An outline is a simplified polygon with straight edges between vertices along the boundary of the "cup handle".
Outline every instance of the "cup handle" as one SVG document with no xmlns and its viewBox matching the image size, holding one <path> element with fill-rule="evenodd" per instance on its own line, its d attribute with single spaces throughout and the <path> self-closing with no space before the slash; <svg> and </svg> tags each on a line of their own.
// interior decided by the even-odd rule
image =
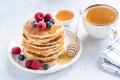
<svg viewBox="0 0 120 80">
<path fill-rule="evenodd" d="M 111 40 L 113 40 L 118 37 L 119 34 L 117 29 L 113 27 L 111 27 L 112 33 L 111 37 L 110 35 Z"/>
</svg>

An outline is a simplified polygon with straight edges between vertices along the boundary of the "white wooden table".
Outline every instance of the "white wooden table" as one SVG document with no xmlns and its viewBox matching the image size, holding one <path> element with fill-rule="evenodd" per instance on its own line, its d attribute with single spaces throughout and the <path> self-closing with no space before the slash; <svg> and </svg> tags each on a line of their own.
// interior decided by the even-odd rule
<svg viewBox="0 0 120 80">
<path fill-rule="evenodd" d="M 88 36 L 82 25 L 81 21 L 80 23 L 79 30 L 79 37 L 81 40 L 83 44 L 83 49 L 82 54 L 77 62 L 73 65 L 66 69 L 55 73 L 44 75 L 37 74 L 33 74 L 22 71 L 11 64 L 11 63 L 8 59 L 8 52 L 7 48 L 9 43 L 13 37 L 14 37 L 17 32 L 21 32 L 23 27 L 23 25 L 27 19 L 33 17 L 34 13 L 38 11 L 49 12 L 54 13 L 56 10 L 61 9 L 69 9 L 73 11 L 77 14 L 81 8 L 82 11 L 86 6 L 97 3 L 105 3 L 113 6 L 114 7 L 120 12 L 120 0 L 0 0 L 0 80 L 119 80 L 120 78 L 120 77 L 112 74 L 110 74 L 102 70 L 102 69 L 99 65 L 99 60 L 98 62 L 99 57 L 99 53 L 110 41 L 107 39 L 98 41 Z M 73 26 L 69 28 L 70 30 L 74 31 L 75 27 L 76 26 Z M 76 16 L 76 18 L 74 22 L 76 22 L 78 18 L 78 16 Z M 120 21 L 119 24 L 120 26 Z M 76 24 L 71 24 L 74 25 Z"/>
</svg>

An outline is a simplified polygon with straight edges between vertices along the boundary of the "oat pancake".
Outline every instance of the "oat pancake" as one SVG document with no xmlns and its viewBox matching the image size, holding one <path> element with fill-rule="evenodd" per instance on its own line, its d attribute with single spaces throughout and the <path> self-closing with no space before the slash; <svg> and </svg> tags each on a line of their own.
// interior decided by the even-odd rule
<svg viewBox="0 0 120 80">
<path fill-rule="evenodd" d="M 62 54 L 59 58 L 51 61 L 45 62 L 41 62 L 42 66 L 44 66 L 46 64 L 50 65 L 48 66 L 53 66 L 60 60 L 63 55 Z"/>
<path fill-rule="evenodd" d="M 54 66 L 59 60 L 59 58 L 54 60 L 46 62 L 41 62 L 41 63 L 43 67 L 46 63 L 47 64 L 50 66 Z"/>
<path fill-rule="evenodd" d="M 28 38 L 24 33 L 23 35 L 23 39 L 27 42 L 31 44 L 38 45 L 47 45 L 56 44 L 58 42 L 62 41 L 63 38 L 64 40 L 64 35 L 61 35 L 62 34 L 63 34 L 65 33 L 60 33 L 60 34 L 60 35 L 54 37 L 53 37 L 49 39 L 49 38 L 44 40 L 43 38 L 42 40 L 40 39 L 29 38 L 31 37 Z"/>
<path fill-rule="evenodd" d="M 41 49 L 35 48 L 30 46 L 25 43 L 23 43 L 23 48 L 26 49 L 26 50 L 37 54 L 37 55 L 48 56 L 52 54 L 54 54 L 62 48 L 64 47 L 64 42 L 62 42 L 61 45 L 60 45 L 57 47 L 55 47 L 51 48 L 51 47 L 48 49 Z"/>
<path fill-rule="evenodd" d="M 37 28 L 33 28 L 31 24 L 34 20 L 35 22 L 35 19 L 33 18 L 29 19 L 25 24 L 23 30 L 24 33 L 29 34 L 29 36 L 33 37 L 37 38 L 35 37 L 43 39 L 44 38 L 49 38 L 56 35 L 57 33 L 58 35 L 61 31 L 62 30 L 63 31 L 64 30 L 63 27 L 62 23 L 57 21 L 55 23 L 53 27 L 51 28 L 53 29 L 48 29 L 41 31 L 36 27 Z"/>
<path fill-rule="evenodd" d="M 27 46 L 33 48 L 40 49 L 44 49 L 42 50 L 53 48 L 61 46 L 63 43 L 64 45 L 64 41 L 62 41 L 56 44 L 52 45 L 35 45 L 28 43 L 24 40 L 23 40 L 22 44 L 23 46 Z"/>
<path fill-rule="evenodd" d="M 57 52 L 56 53 L 56 54 L 45 57 L 43 56 L 37 55 L 24 49 L 24 53 L 26 57 L 26 59 L 30 59 L 34 60 L 35 59 L 39 60 L 43 62 L 50 61 L 56 59 L 58 59 L 62 54 L 63 56 L 64 51 L 64 47 L 63 49 Z"/>
<path fill-rule="evenodd" d="M 56 21 L 55 20 L 55 24 L 51 27 L 53 28 L 42 30 L 42 31 L 37 28 L 39 27 L 32 27 L 31 23 L 36 20 L 33 18 L 32 18 L 28 20 L 27 21 L 24 26 L 23 31 L 23 41 L 22 39 L 23 51 L 25 56 L 28 61 L 29 59 L 36 60 L 40 60 L 42 65 L 47 64 L 51 66 L 55 65 L 59 60 L 62 55 L 64 55 L 65 48 L 64 47 L 64 30 L 63 26 L 60 22 Z"/>
</svg>

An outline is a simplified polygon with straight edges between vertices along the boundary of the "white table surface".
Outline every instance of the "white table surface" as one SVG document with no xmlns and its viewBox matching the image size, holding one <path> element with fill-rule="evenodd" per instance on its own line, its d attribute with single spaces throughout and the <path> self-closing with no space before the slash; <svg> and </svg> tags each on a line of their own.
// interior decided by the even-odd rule
<svg viewBox="0 0 120 80">
<path fill-rule="evenodd" d="M 68 68 L 64 70 L 50 74 L 44 75 L 28 73 L 20 70 L 13 65 L 11 63 L 8 59 L 8 55 L 7 50 L 8 45 L 11 40 L 15 35 L 18 32 L 22 31 L 23 25 L 27 19 L 33 17 L 35 12 L 39 11 L 48 12 L 54 13 L 56 10 L 61 9 L 69 9 L 75 12 L 76 16 L 77 15 L 80 9 L 83 10 L 86 6 L 97 3 L 103 3 L 111 5 L 114 7 L 120 12 L 120 0 L 0 0 L 0 44 L 0 80 L 119 80 L 120 78 L 120 77 L 113 74 L 108 73 L 102 70 L 102 69 L 99 65 L 99 60 L 98 62 L 99 57 L 99 53 L 109 42 L 110 44 L 110 40 L 107 39 L 103 40 L 96 40 L 88 36 L 82 25 L 81 21 L 80 20 L 79 33 L 79 37 L 81 40 L 83 44 L 83 50 L 81 55 L 78 61 L 74 64 Z M 75 27 L 75 22 L 77 22 L 78 16 L 77 16 L 76 17 L 73 26 L 69 28 L 70 30 L 74 31 Z"/>
</svg>

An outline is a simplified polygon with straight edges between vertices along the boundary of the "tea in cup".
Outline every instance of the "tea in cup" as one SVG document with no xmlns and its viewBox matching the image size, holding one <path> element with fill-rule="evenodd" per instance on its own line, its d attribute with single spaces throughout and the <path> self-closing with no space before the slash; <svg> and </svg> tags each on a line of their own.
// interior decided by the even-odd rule
<svg viewBox="0 0 120 80">
<path fill-rule="evenodd" d="M 104 4 L 96 4 L 91 6 L 90 6 L 87 8 L 85 10 L 82 15 L 83 19 L 82 17 L 83 21 L 83 24 L 85 28 L 89 35 L 95 38 L 99 39 L 103 39 L 111 35 L 112 33 L 112 36 L 116 36 L 117 29 L 116 29 L 118 18 L 118 13 L 116 9 L 108 5 Z"/>
</svg>

